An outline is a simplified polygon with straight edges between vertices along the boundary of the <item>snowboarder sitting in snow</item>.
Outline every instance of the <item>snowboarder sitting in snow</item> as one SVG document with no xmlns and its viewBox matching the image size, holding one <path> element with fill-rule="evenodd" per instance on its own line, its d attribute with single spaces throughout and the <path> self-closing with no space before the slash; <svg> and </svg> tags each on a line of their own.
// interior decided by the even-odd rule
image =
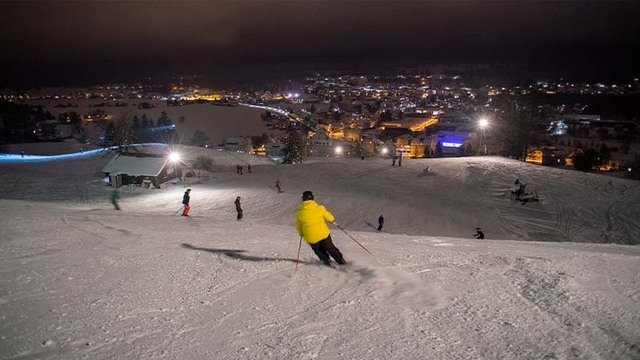
<svg viewBox="0 0 640 360">
<path fill-rule="evenodd" d="M 184 206 L 182 216 L 189 216 L 190 206 L 189 207 L 190 197 L 190 193 L 191 189 L 189 187 L 185 192 L 183 198 L 182 203 Z"/>
<path fill-rule="evenodd" d="M 305 191 L 302 195 L 302 202 L 296 213 L 296 221 L 295 226 L 298 233 L 311 247 L 314 252 L 323 263 L 327 266 L 331 266 L 329 255 L 339 264 L 344 265 L 346 262 L 338 248 L 332 242 L 329 229 L 325 222 L 328 221 L 335 224 L 335 218 L 324 206 L 314 201 L 314 197 L 312 191 Z"/>
<path fill-rule="evenodd" d="M 530 195 L 532 196 L 523 197 L 525 198 L 521 197 L 517 200 L 522 204 L 520 205 L 525 205 L 530 202 L 539 202 L 539 198 L 536 191 L 532 194 L 527 194 L 525 195 Z"/>
<path fill-rule="evenodd" d="M 511 192 L 515 197 L 515 201 L 520 201 L 521 196 L 526 194 L 525 193 L 525 189 L 527 185 L 528 184 L 522 184 L 519 180 L 517 178 L 511 191 Z"/>
<path fill-rule="evenodd" d="M 482 228 L 476 227 L 476 234 L 474 234 L 474 237 L 478 239 L 484 239 L 484 234 L 481 229 Z"/>
</svg>

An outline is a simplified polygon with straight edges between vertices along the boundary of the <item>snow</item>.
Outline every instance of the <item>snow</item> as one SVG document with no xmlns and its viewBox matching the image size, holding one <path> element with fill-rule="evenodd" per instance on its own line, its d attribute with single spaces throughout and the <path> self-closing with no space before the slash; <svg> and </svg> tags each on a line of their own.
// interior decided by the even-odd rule
<svg viewBox="0 0 640 360">
<path fill-rule="evenodd" d="M 146 157 L 124 156 L 117 156 L 108 163 L 101 171 L 105 173 L 124 174 L 135 176 L 157 176 L 162 170 L 162 169 L 169 160 L 165 157 Z"/>
<path fill-rule="evenodd" d="M 52 162 L 0 165 L 0 358 L 97 359 L 127 358 L 234 359 L 423 359 L 538 358 L 636 359 L 640 357 L 640 250 L 638 240 L 640 204 L 638 182 L 525 164 L 506 159 L 489 157 L 405 160 L 402 167 L 392 167 L 386 159 L 322 159 L 298 165 L 276 165 L 246 154 L 188 148 L 184 151 L 190 158 L 207 153 L 217 165 L 208 182 L 167 185 L 161 189 L 123 188 L 120 213 L 112 209 L 99 171 L 111 158 L 74 159 Z M 303 190 L 310 190 L 336 216 L 337 222 L 374 254 L 369 255 L 340 230 L 332 226 L 332 237 L 351 265 L 333 270 L 320 265 L 309 247 L 303 243 L 300 267 L 294 271 L 299 238 L 293 228 L 293 216 Z M 508 190 L 516 177 L 538 191 L 541 202 L 521 205 L 510 200 Z M 186 186 L 191 187 L 192 218 L 176 216 Z M 244 221 L 235 221 L 234 197 L 243 196 Z M 252 164 L 252 173 L 235 174 L 235 163 Z M 385 216 L 384 233 L 371 228 L 381 213 Z M 482 227 L 488 240 L 472 239 L 476 226 Z M 285 193 L 278 194 L 273 185 L 278 178 Z M 430 176 L 419 176 L 428 165 Z"/>
</svg>

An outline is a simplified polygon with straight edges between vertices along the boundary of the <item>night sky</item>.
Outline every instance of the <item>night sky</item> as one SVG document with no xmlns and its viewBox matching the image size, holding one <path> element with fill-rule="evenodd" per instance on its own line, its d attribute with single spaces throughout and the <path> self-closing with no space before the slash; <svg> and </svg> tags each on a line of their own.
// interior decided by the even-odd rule
<svg viewBox="0 0 640 360">
<path fill-rule="evenodd" d="M 562 69 L 584 75 L 636 75 L 640 66 L 640 2 L 530 2 L 526 1 L 368 2 L 331 1 L 305 2 L 215 2 L 197 3 L 113 2 L 83 3 L 22 1 L 13 3 L 0 2 L 0 42 L 3 46 L 0 56 L 0 85 L 18 87 L 38 85 L 67 85 L 150 76 L 170 76 L 197 72 L 218 79 L 266 76 L 275 72 L 320 70 L 325 69 L 360 70 L 451 63 L 517 64 L 523 68 L 554 71 Z"/>
</svg>

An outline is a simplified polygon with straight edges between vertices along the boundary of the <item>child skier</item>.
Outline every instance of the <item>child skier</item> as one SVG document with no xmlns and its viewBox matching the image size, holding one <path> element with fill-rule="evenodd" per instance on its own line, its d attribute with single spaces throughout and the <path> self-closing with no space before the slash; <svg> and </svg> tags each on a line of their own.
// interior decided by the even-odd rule
<svg viewBox="0 0 640 360">
<path fill-rule="evenodd" d="M 191 189 L 189 188 L 184 192 L 182 203 L 184 207 L 183 211 L 182 216 L 189 216 L 190 206 L 189 207 L 190 197 L 190 193 Z"/>
</svg>

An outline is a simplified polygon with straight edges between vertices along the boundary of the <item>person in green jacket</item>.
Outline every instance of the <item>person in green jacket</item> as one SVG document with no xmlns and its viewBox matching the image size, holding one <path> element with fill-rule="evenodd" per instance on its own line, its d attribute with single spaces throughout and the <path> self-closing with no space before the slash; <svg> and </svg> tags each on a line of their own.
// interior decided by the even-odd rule
<svg viewBox="0 0 640 360">
<path fill-rule="evenodd" d="M 296 213 L 296 221 L 295 226 L 298 233 L 311 247 L 320 260 L 327 266 L 331 266 L 330 256 L 339 264 L 344 265 L 346 263 L 341 252 L 332 242 L 330 231 L 326 223 L 328 221 L 335 224 L 335 218 L 324 206 L 314 201 L 314 197 L 312 191 L 305 191 L 302 195 L 302 202 Z"/>
<path fill-rule="evenodd" d="M 114 205 L 116 211 L 117 210 L 121 210 L 119 206 L 118 201 L 120 199 L 120 195 L 117 189 L 115 187 L 110 196 L 110 200 L 113 205 Z"/>
</svg>

